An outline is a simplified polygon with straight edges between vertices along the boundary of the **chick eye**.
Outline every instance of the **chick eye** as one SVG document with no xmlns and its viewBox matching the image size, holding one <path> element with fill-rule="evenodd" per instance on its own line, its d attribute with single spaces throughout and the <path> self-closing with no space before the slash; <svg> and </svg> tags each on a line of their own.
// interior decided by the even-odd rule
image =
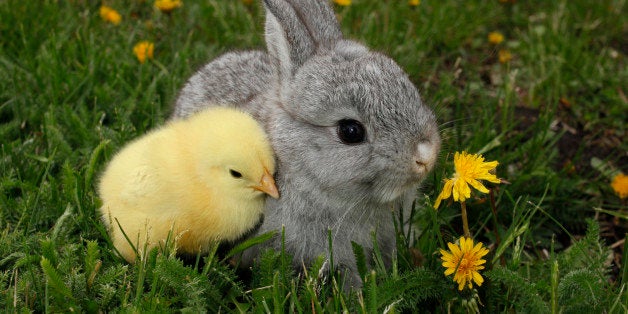
<svg viewBox="0 0 628 314">
<path fill-rule="evenodd" d="M 241 178 L 242 176 L 243 175 L 239 172 L 231 169 L 229 171 L 232 177 L 233 176 L 235 178 Z"/>
<path fill-rule="evenodd" d="M 343 119 L 338 122 L 338 126 L 337 130 L 338 136 L 343 143 L 348 144 L 356 144 L 364 142 L 366 137 L 365 130 L 364 126 L 358 121 L 351 119 Z"/>
</svg>

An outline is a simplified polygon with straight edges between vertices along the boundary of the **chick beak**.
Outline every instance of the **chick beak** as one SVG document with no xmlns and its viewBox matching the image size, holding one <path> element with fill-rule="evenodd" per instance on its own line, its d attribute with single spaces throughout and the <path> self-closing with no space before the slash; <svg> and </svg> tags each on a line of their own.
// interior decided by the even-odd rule
<svg viewBox="0 0 628 314">
<path fill-rule="evenodd" d="M 252 187 L 253 189 L 258 190 L 267 194 L 276 199 L 279 198 L 279 193 L 272 175 L 267 171 L 269 170 L 264 169 L 264 173 L 260 181 L 260 184 Z"/>
</svg>

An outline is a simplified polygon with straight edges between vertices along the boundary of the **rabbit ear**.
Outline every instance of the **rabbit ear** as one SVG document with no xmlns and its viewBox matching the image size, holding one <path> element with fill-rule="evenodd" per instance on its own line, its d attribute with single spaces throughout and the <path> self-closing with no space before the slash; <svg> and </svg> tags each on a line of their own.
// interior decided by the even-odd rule
<svg viewBox="0 0 628 314">
<path fill-rule="evenodd" d="M 326 0 L 264 0 L 266 11 L 266 40 L 269 53 L 274 60 L 282 78 L 290 78 L 295 70 L 299 67 L 320 47 L 328 47 L 343 38 L 333 10 Z"/>
<path fill-rule="evenodd" d="M 332 8 L 327 0 L 288 0 L 296 10 L 318 47 L 319 46 L 329 47 L 336 42 L 342 39 L 342 35 L 338 21 Z"/>
</svg>

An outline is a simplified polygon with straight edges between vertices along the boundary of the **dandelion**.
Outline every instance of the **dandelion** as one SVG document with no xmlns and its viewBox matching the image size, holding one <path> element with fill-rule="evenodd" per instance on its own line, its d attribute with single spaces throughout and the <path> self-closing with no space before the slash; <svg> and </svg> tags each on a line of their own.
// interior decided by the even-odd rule
<svg viewBox="0 0 628 314">
<path fill-rule="evenodd" d="M 103 5 L 99 8 L 99 13 L 102 19 L 115 25 L 118 25 L 121 21 L 121 15 L 114 9 L 110 7 Z"/>
<path fill-rule="evenodd" d="M 154 6 L 164 13 L 169 13 L 175 9 L 181 7 L 182 5 L 182 1 L 180 0 L 156 0 L 154 4 Z"/>
<path fill-rule="evenodd" d="M 456 152 L 454 156 L 454 161 L 455 173 L 453 178 L 447 179 L 443 189 L 437 198 L 433 208 L 438 208 L 442 200 L 449 198 L 453 195 L 454 201 L 464 202 L 468 198 L 470 198 L 471 190 L 469 185 L 483 193 L 489 193 L 488 189 L 478 180 L 486 180 L 495 183 L 501 182 L 495 175 L 489 172 L 493 170 L 497 167 L 498 161 L 484 162 L 484 157 L 478 154 L 471 155 L 463 151 L 462 153 Z"/>
<path fill-rule="evenodd" d="M 333 0 L 333 2 L 341 6 L 347 6 L 351 5 L 351 0 Z"/>
<path fill-rule="evenodd" d="M 411 6 L 416 6 L 420 5 L 420 0 L 409 0 L 408 3 Z"/>
<path fill-rule="evenodd" d="M 622 172 L 614 177 L 611 183 L 611 186 L 617 195 L 622 199 L 628 197 L 628 176 L 623 174 Z"/>
<path fill-rule="evenodd" d="M 453 281 L 458 282 L 458 289 L 463 290 L 465 286 L 472 290 L 474 282 L 477 286 L 481 286 L 484 281 L 483 277 L 480 275 L 479 270 L 485 269 L 483 265 L 487 261 L 482 258 L 490 251 L 484 247 L 480 241 L 474 246 L 473 238 L 461 237 L 459 241 L 460 245 L 448 243 L 449 251 L 440 249 L 442 264 L 446 269 L 444 273 L 446 277 L 454 273 Z"/>
<path fill-rule="evenodd" d="M 139 62 L 143 64 L 146 60 L 147 59 L 153 59 L 154 45 L 152 42 L 146 41 L 142 41 L 138 43 L 133 47 L 133 51 L 137 58 Z"/>
<path fill-rule="evenodd" d="M 464 235 L 470 238 L 470 233 L 468 225 L 466 206 L 465 200 L 470 198 L 471 192 L 470 186 L 483 193 L 487 193 L 490 191 L 478 180 L 485 180 L 495 183 L 501 182 L 495 175 L 490 173 L 498 166 L 498 161 L 484 162 L 484 157 L 478 154 L 471 155 L 463 151 L 462 153 L 456 152 L 454 156 L 454 161 L 455 173 L 453 177 L 445 180 L 443 189 L 435 201 L 434 208 L 437 209 L 443 200 L 453 196 L 454 201 L 459 201 L 461 205 L 461 218 L 463 223 Z"/>
<path fill-rule="evenodd" d="M 506 49 L 500 49 L 498 52 L 498 59 L 500 63 L 505 64 L 503 63 L 508 63 L 512 58 L 512 54 Z"/>
<path fill-rule="evenodd" d="M 497 45 L 504 41 L 504 36 L 502 33 L 498 32 L 494 31 L 496 32 L 490 32 L 488 35 L 488 39 L 489 43 L 496 45 Z"/>
</svg>

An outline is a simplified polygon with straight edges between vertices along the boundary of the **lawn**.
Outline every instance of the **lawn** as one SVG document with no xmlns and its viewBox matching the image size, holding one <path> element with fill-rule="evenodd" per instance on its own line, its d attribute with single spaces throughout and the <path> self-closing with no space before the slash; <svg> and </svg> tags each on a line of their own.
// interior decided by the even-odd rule
<svg viewBox="0 0 628 314">
<path fill-rule="evenodd" d="M 392 269 L 377 263 L 367 271 L 358 247 L 355 251 L 365 287 L 343 292 L 340 273 L 319 277 L 323 258 L 300 273 L 288 267 L 291 258 L 287 252 L 266 251 L 251 270 L 238 270 L 223 249 L 191 261 L 182 261 L 169 250 L 152 252 L 142 263 L 129 264 L 116 255 L 106 231 L 97 214 L 99 200 L 94 188 L 105 165 L 127 142 L 164 123 L 169 118 L 179 89 L 200 66 L 222 53 L 242 49 L 264 49 L 264 14 L 260 1 L 187 1 L 168 14 L 155 8 L 152 0 L 111 0 L 104 2 L 121 15 L 117 24 L 100 16 L 101 1 L 71 0 L 0 0 L 0 311 L 9 312 L 231 312 L 473 312 L 476 306 L 481 312 L 586 313 L 624 313 L 628 311 L 628 270 L 623 263 L 628 257 L 628 199 L 610 184 L 623 173 L 628 175 L 628 147 L 626 128 L 628 121 L 628 6 L 625 0 L 423 1 L 414 7 L 405 1 L 353 0 L 349 6 L 333 5 L 345 35 L 390 56 L 405 70 L 438 116 L 443 143 L 438 165 L 421 188 L 414 207 L 411 232 L 400 232 Z M 487 161 L 499 161 L 495 174 L 503 181 L 499 184 L 486 183 L 490 193 L 474 192 L 465 203 L 471 236 L 488 248 L 482 285 L 460 291 L 451 276 L 444 276 L 440 250 L 464 235 L 460 203 L 445 200 L 437 211 L 432 207 L 446 180 L 454 174 L 454 153 L 463 151 L 482 154 Z M 154 56 L 140 63 L 132 48 L 142 40 L 154 43 Z"/>
</svg>

